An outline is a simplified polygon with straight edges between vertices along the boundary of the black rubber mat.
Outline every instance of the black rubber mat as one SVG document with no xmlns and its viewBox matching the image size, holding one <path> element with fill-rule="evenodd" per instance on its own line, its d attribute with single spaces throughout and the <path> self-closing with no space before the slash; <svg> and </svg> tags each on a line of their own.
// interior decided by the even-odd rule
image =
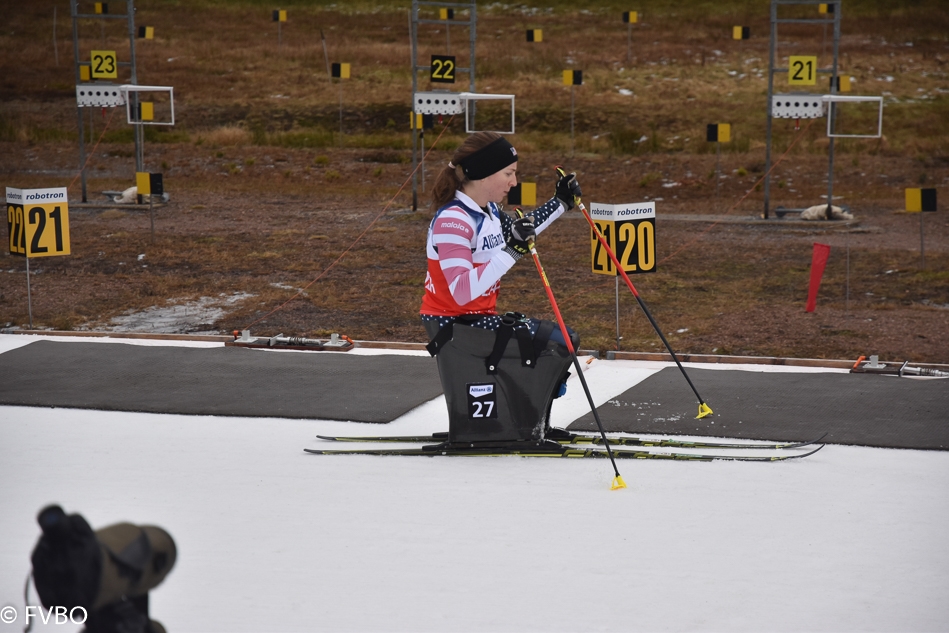
<svg viewBox="0 0 949 633">
<path fill-rule="evenodd" d="M 598 413 L 606 431 L 729 437 L 780 440 L 811 440 L 827 432 L 826 443 L 902 448 L 949 449 L 949 379 L 916 379 L 877 375 L 837 373 L 787 373 L 726 370 L 687 369 L 689 377 L 714 413 L 702 419 L 695 419 L 698 411 L 697 399 L 677 367 L 665 368 L 598 408 Z M 569 425 L 572 430 L 597 430 L 591 412 Z"/>
<path fill-rule="evenodd" d="M 112 343 L 38 341 L 0 355 L 0 403 L 10 405 L 47 406 L 182 414 L 306 418 L 386 423 L 442 393 L 435 359 L 403 355 L 366 356 L 322 353 L 271 352 L 234 347 L 204 348 L 160 346 L 154 347 Z"/>
</svg>

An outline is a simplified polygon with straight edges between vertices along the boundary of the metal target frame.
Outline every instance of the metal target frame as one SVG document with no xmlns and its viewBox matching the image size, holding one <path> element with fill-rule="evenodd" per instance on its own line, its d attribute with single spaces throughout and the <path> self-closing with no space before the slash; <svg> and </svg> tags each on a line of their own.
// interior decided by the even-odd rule
<svg viewBox="0 0 949 633">
<path fill-rule="evenodd" d="M 774 78 L 776 74 L 788 73 L 789 67 L 776 67 L 776 52 L 779 24 L 798 24 L 833 25 L 833 47 L 831 68 L 815 68 L 815 74 L 830 74 L 830 97 L 836 96 L 837 86 L 840 36 L 841 0 L 830 2 L 818 0 L 770 0 L 770 36 L 767 105 L 766 146 L 764 186 L 764 218 L 769 219 L 772 140 L 773 118 L 793 118 L 791 117 L 774 117 L 775 99 L 795 98 L 808 99 L 820 99 L 825 107 L 829 103 L 823 99 L 823 95 L 812 93 L 774 94 Z M 778 8 L 782 6 L 811 6 L 817 9 L 822 3 L 833 7 L 832 17 L 808 18 L 778 18 Z M 830 137 L 828 152 L 828 184 L 827 203 L 831 206 L 833 198 L 834 137 Z M 819 118 L 816 112 L 810 115 L 796 118 Z M 833 106 L 827 108 L 828 118 L 832 118 Z"/>
<path fill-rule="evenodd" d="M 882 138 L 883 104 L 883 96 L 868 96 L 827 94 L 829 95 L 823 95 L 822 100 L 828 105 L 827 126 L 827 136 L 832 139 L 835 138 Z M 833 125 L 836 113 L 835 103 L 857 103 L 860 102 L 878 102 L 877 131 L 873 134 L 841 134 L 833 132 Z"/>
<path fill-rule="evenodd" d="M 167 86 L 153 86 L 126 84 L 119 87 L 119 91 L 126 96 L 125 101 L 127 119 L 127 123 L 131 125 L 147 125 L 174 126 L 175 122 L 174 107 L 174 91 L 173 87 Z M 129 93 L 139 93 L 141 92 L 169 92 L 169 98 L 170 121 L 166 122 L 158 121 L 147 121 L 133 116 L 132 107 L 132 103 L 133 99 L 128 98 Z M 134 99 L 137 103 L 141 104 L 141 101 Z"/>
<path fill-rule="evenodd" d="M 129 85 L 137 85 L 136 58 L 136 32 L 134 23 L 135 11 L 134 0 L 125 0 L 126 13 L 80 13 L 79 0 L 70 0 L 70 9 L 72 22 L 75 78 L 77 90 L 77 114 L 79 137 L 79 156 L 82 202 L 88 202 L 87 192 L 85 134 L 83 115 L 83 107 L 119 107 L 123 104 L 114 99 L 108 102 L 97 104 L 85 99 L 80 91 L 87 89 L 109 91 L 120 87 L 108 82 L 83 82 L 81 69 L 91 64 L 81 59 L 79 45 L 79 20 L 84 19 L 111 20 L 121 20 L 126 22 L 129 44 L 130 57 L 128 61 L 117 61 L 116 66 L 128 68 L 129 74 Z M 143 171 L 143 153 L 144 135 L 142 126 L 136 126 L 134 135 L 136 166 L 136 172 Z M 137 94 L 133 99 L 137 106 Z M 124 98 L 128 100 L 128 90 Z M 119 0 L 114 3 L 118 4 L 123 0 Z"/>
<path fill-rule="evenodd" d="M 413 115 L 426 113 L 415 109 L 414 104 L 418 93 L 418 72 L 431 70 L 431 64 L 420 64 L 418 58 L 418 28 L 420 24 L 438 25 L 446 28 L 446 35 L 451 25 L 467 26 L 469 30 L 469 67 L 455 67 L 456 72 L 468 73 L 469 93 L 475 93 L 475 72 L 477 21 L 477 0 L 466 2 L 440 2 L 429 0 L 412 0 L 410 15 L 410 34 L 411 46 Z M 418 210 L 418 201 L 419 144 L 424 147 L 424 133 L 412 125 L 412 211 Z M 453 16 L 449 19 L 435 19 L 420 18 L 419 11 L 423 7 L 445 9 L 460 9 L 469 11 L 468 20 L 457 19 Z M 450 92 L 445 92 L 445 96 L 451 96 Z"/>
</svg>

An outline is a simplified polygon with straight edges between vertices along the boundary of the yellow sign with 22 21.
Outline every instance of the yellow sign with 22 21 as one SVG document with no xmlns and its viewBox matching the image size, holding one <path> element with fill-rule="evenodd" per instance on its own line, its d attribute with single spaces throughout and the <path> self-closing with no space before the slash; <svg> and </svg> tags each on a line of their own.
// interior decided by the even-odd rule
<svg viewBox="0 0 949 633">
<path fill-rule="evenodd" d="M 33 258 L 66 255 L 70 255 L 70 246 L 67 193 L 65 187 L 42 189 L 17 189 L 7 187 L 6 192 L 6 199 L 8 226 L 8 244 L 10 254 Z"/>
</svg>

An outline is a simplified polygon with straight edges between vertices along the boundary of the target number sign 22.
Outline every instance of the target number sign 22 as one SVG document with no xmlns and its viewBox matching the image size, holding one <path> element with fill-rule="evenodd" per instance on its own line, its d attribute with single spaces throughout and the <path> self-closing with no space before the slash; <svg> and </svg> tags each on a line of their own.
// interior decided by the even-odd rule
<svg viewBox="0 0 949 633">
<path fill-rule="evenodd" d="M 590 213 L 595 225 L 627 274 L 639 274 L 656 272 L 655 202 L 610 205 L 593 202 L 590 207 Z M 608 253 L 591 228 L 591 256 L 593 273 L 615 276 L 619 274 Z"/>
<path fill-rule="evenodd" d="M 455 75 L 456 65 L 454 56 L 440 55 L 432 55 L 431 60 L 431 82 L 436 83 L 455 83 Z"/>
<path fill-rule="evenodd" d="M 65 255 L 70 255 L 68 209 L 66 188 L 35 189 L 31 190 L 8 188 L 6 192 L 9 254 L 32 258 Z"/>
</svg>

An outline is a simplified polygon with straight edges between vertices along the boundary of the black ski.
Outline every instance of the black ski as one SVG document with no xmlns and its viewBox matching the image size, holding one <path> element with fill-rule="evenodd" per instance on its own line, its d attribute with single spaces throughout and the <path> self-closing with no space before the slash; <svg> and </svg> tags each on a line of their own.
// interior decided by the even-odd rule
<svg viewBox="0 0 949 633">
<path fill-rule="evenodd" d="M 668 438 L 652 439 L 633 437 L 608 437 L 611 446 L 632 446 L 686 448 L 758 449 L 762 450 L 798 448 L 815 444 L 821 441 L 827 433 L 811 441 L 795 442 L 771 442 L 750 444 L 711 440 L 701 440 L 691 441 Z M 340 442 L 363 443 L 417 443 L 440 442 L 448 439 L 448 433 L 439 433 L 434 435 L 420 436 L 332 436 L 316 435 L 318 439 Z M 599 434 L 587 433 L 574 433 L 553 428 L 554 433 L 547 439 L 565 445 L 603 445 L 603 439 Z"/>
<path fill-rule="evenodd" d="M 456 448 L 438 445 L 415 448 L 396 449 L 327 450 L 321 449 L 303 449 L 306 453 L 324 455 L 365 455 L 388 456 L 475 456 L 479 457 L 508 456 L 560 458 L 605 458 L 610 457 L 605 449 L 595 448 L 578 448 L 563 446 L 559 450 L 502 448 Z M 614 458 L 641 459 L 659 459 L 693 461 L 731 460 L 736 461 L 771 462 L 807 457 L 822 449 L 823 444 L 805 453 L 762 456 L 715 454 L 697 454 L 677 452 L 655 452 L 636 450 L 613 449 Z"/>
</svg>

